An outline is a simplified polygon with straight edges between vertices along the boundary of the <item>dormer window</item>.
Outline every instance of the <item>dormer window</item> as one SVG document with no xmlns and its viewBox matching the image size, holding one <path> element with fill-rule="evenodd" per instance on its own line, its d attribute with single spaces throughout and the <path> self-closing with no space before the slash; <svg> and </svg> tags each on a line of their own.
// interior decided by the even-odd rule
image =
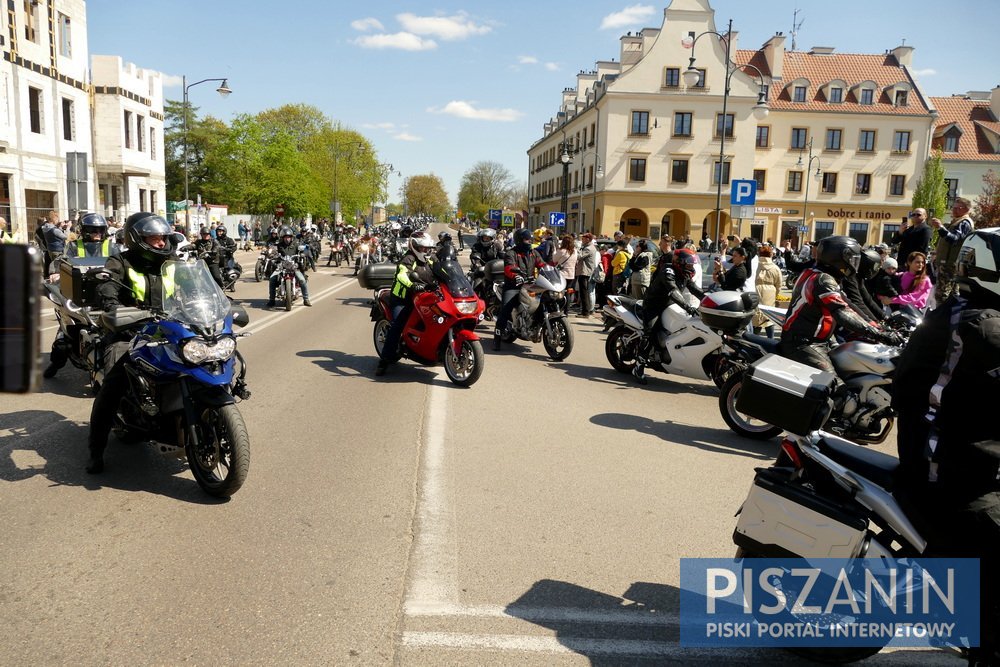
<svg viewBox="0 0 1000 667">
<path fill-rule="evenodd" d="M 805 86 L 796 86 L 793 88 L 792 101 L 797 102 L 804 103 L 806 100 L 806 90 L 807 90 Z"/>
<path fill-rule="evenodd" d="M 874 102 L 874 90 L 870 88 L 860 89 L 859 103 L 863 105 L 872 105 Z"/>
<path fill-rule="evenodd" d="M 894 102 L 895 106 L 907 106 L 908 100 L 908 90 L 895 90 Z"/>
<path fill-rule="evenodd" d="M 944 152 L 953 153 L 957 153 L 958 151 L 959 137 L 955 135 L 944 136 L 943 148 Z"/>
<path fill-rule="evenodd" d="M 829 103 L 841 103 L 843 100 L 843 88 L 837 87 L 831 87 L 829 90 Z"/>
</svg>

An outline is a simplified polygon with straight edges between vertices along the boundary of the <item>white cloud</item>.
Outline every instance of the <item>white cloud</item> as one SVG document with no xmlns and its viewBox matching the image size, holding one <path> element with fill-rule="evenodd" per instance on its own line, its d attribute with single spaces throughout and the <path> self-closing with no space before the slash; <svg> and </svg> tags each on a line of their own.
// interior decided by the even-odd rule
<svg viewBox="0 0 1000 667">
<path fill-rule="evenodd" d="M 551 71 L 557 71 L 561 68 L 560 67 L 557 63 L 551 62 L 546 62 L 544 66 L 546 70 Z"/>
<path fill-rule="evenodd" d="M 178 75 L 172 75 L 164 73 L 162 76 L 162 84 L 164 88 L 168 88 L 183 87 L 183 77 Z"/>
<path fill-rule="evenodd" d="M 365 123 L 361 126 L 366 129 L 378 129 L 390 131 L 395 129 L 396 125 L 391 122 L 381 122 L 377 123 Z"/>
<path fill-rule="evenodd" d="M 521 55 L 523 56 L 518 56 L 518 64 L 536 64 L 539 62 L 537 58 L 533 56 L 525 56 Z"/>
<path fill-rule="evenodd" d="M 401 132 L 393 136 L 395 139 L 403 141 L 412 142 L 418 142 L 423 140 L 422 137 L 417 136 L 410 134 L 406 132 Z"/>
<path fill-rule="evenodd" d="M 642 23 L 655 14 L 656 8 L 651 5 L 641 5 L 637 4 L 626 7 L 621 11 L 612 13 L 604 17 L 600 25 L 600 29 L 616 29 Z"/>
<path fill-rule="evenodd" d="M 475 35 L 482 35 L 492 31 L 491 27 L 477 24 L 470 20 L 465 12 L 461 12 L 452 16 L 418 16 L 411 13 L 398 14 L 396 18 L 406 31 L 419 35 L 430 35 L 446 41 L 463 40 Z"/>
<path fill-rule="evenodd" d="M 924 68 L 926 69 L 912 70 L 911 73 L 915 76 L 919 77 L 924 76 L 932 76 L 937 73 L 935 69 L 931 68 Z"/>
<path fill-rule="evenodd" d="M 427 112 L 441 114 L 445 114 L 467 119 L 506 122 L 511 122 L 520 119 L 524 114 L 520 111 L 513 109 L 498 109 L 476 108 L 474 103 L 463 101 L 451 101 L 442 108 L 429 107 Z"/>
<path fill-rule="evenodd" d="M 369 30 L 374 30 L 383 31 L 384 27 L 380 21 L 372 17 L 369 17 L 352 21 L 350 25 L 354 29 L 361 32 L 366 32 Z"/>
<path fill-rule="evenodd" d="M 421 51 L 437 49 L 437 43 L 432 40 L 423 38 L 408 32 L 400 32 L 392 34 L 385 34 L 367 35 L 356 38 L 353 43 L 359 47 L 373 49 L 396 49 L 408 51 Z"/>
</svg>

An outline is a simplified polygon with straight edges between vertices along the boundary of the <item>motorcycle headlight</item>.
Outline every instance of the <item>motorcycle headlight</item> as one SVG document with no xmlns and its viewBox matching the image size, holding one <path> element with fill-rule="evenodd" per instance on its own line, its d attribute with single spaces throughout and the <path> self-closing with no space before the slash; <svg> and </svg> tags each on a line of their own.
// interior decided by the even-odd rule
<svg viewBox="0 0 1000 667">
<path fill-rule="evenodd" d="M 478 305 L 478 301 L 456 301 L 456 307 L 459 312 L 463 314 L 471 314 L 475 313 Z"/>
<path fill-rule="evenodd" d="M 182 346 L 182 353 L 185 360 L 192 364 L 200 364 L 210 361 L 223 361 L 232 356 L 236 348 L 236 342 L 235 338 L 227 336 L 210 343 L 200 338 L 191 338 Z"/>
<path fill-rule="evenodd" d="M 552 300 L 558 300 L 562 299 L 563 295 L 563 291 L 558 291 L 550 290 L 545 294 Z"/>
</svg>

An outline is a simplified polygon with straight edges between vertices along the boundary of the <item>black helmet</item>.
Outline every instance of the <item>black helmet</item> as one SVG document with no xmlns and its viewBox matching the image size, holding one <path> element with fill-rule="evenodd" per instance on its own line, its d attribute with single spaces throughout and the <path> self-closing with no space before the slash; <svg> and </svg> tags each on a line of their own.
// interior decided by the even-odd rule
<svg viewBox="0 0 1000 667">
<path fill-rule="evenodd" d="M 438 235 L 439 242 L 443 243 L 452 242 L 452 237 L 449 232 L 445 231 L 441 231 Z"/>
<path fill-rule="evenodd" d="M 94 234 L 98 234 L 101 240 L 107 237 L 108 231 L 108 225 L 104 216 L 98 213 L 90 212 L 82 215 L 80 221 L 83 235 Z"/>
<path fill-rule="evenodd" d="M 520 228 L 514 232 L 514 243 L 522 245 L 530 245 L 532 240 L 532 231 L 526 228 Z"/>
<path fill-rule="evenodd" d="M 409 238 L 413 233 L 413 228 L 409 225 L 405 225 L 400 228 L 399 234 L 399 238 Z"/>
<path fill-rule="evenodd" d="M 987 305 L 991 308 L 997 308 L 1000 303 L 1000 228 L 987 228 L 973 231 L 964 239 L 956 267 L 957 281 L 961 294 L 977 305 Z"/>
<path fill-rule="evenodd" d="M 128 249 L 139 253 L 142 258 L 151 261 L 168 257 L 174 252 L 175 244 L 172 227 L 161 217 L 150 212 L 140 212 L 131 215 L 126 221 L 124 227 L 126 242 Z M 161 248 L 150 246 L 146 239 L 153 236 L 162 236 L 165 240 L 165 245 Z"/>
<path fill-rule="evenodd" d="M 862 250 L 858 241 L 851 237 L 845 236 L 830 236 L 819 241 L 817 245 L 817 263 L 836 269 L 844 276 L 850 276 L 858 271 Z"/>
<path fill-rule="evenodd" d="M 859 267 L 859 275 L 862 280 L 868 280 L 875 276 L 882 264 L 883 260 L 879 252 L 874 249 L 870 248 L 862 251 Z"/>
<path fill-rule="evenodd" d="M 278 232 L 278 236 L 280 241 L 284 241 L 285 237 L 290 237 L 294 239 L 295 234 L 291 227 L 285 225 L 280 228 Z"/>
<path fill-rule="evenodd" d="M 219 236 L 226 237 L 227 235 L 227 228 L 224 226 L 220 224 L 216 229 L 216 233 L 217 237 Z"/>
<path fill-rule="evenodd" d="M 199 235 L 202 236 L 211 236 L 211 232 L 210 228 L 206 226 L 202 226 L 199 231 Z"/>
</svg>

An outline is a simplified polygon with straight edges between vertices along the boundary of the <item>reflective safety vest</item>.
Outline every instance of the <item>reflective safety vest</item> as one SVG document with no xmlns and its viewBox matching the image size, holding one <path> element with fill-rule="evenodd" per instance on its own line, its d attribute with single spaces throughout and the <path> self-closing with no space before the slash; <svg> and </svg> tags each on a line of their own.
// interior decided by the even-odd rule
<svg viewBox="0 0 1000 667">
<path fill-rule="evenodd" d="M 130 266 L 127 269 L 132 288 L 133 294 L 138 302 L 142 303 L 146 303 L 147 275 L 139 272 Z M 176 286 L 174 279 L 174 266 L 170 264 L 166 273 L 162 275 L 163 293 L 168 296 L 174 293 Z"/>
<path fill-rule="evenodd" d="M 397 271 L 391 294 L 401 299 L 405 299 L 409 289 L 413 284 L 408 275 L 410 271 L 416 268 L 416 261 L 408 269 L 401 261 L 397 268 Z"/>
<path fill-rule="evenodd" d="M 102 241 L 99 257 L 109 257 L 111 238 L 107 238 Z M 82 257 L 86 256 L 86 249 L 83 240 L 78 240 L 73 243 L 75 243 L 77 256 Z"/>
</svg>

